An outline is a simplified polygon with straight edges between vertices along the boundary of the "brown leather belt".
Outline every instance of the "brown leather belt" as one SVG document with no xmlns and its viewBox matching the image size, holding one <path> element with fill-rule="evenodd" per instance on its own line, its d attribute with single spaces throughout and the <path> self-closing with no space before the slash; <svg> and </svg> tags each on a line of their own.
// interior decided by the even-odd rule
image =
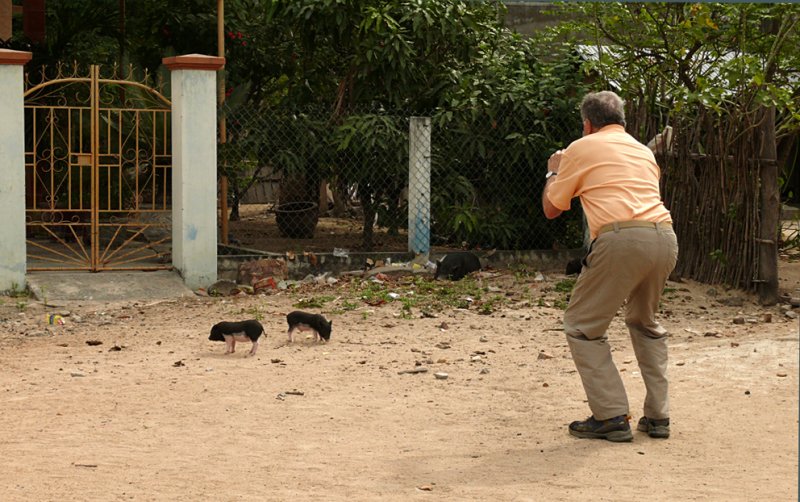
<svg viewBox="0 0 800 502">
<path fill-rule="evenodd" d="M 671 223 L 667 222 L 658 223 L 645 221 L 638 221 L 635 220 L 631 221 L 624 221 L 607 224 L 601 227 L 598 232 L 598 235 L 611 231 L 616 231 L 627 228 L 651 228 L 659 230 L 660 229 L 672 229 Z"/>
</svg>

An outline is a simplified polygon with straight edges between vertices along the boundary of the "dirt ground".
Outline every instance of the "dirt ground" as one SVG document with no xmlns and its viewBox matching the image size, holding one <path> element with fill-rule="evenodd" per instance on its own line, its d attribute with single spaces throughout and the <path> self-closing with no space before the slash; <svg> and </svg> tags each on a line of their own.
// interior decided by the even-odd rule
<svg viewBox="0 0 800 502">
<path fill-rule="evenodd" d="M 631 444 L 569 437 L 565 426 L 590 414 L 562 332 L 558 273 L 495 271 L 477 279 L 484 290 L 502 293 L 506 300 L 488 316 L 476 308 L 447 308 L 429 317 L 416 309 L 404 312 L 401 300 L 371 306 L 359 297 L 360 279 L 266 296 L 67 304 L 52 309 L 28 298 L 0 297 L 0 498 L 4 501 L 218 500 L 431 501 L 654 500 L 797 501 L 798 487 L 798 324 L 779 307 L 762 308 L 741 292 L 691 282 L 669 283 L 660 318 L 671 332 L 672 438 L 658 441 L 638 432 Z M 217 321 L 260 317 L 268 333 L 255 357 L 245 358 L 246 345 L 227 357 L 222 344 L 207 341 L 209 327 Z M 323 308 L 308 308 L 333 320 L 333 337 L 327 345 L 303 337 L 287 344 L 284 317 L 303 299 L 326 297 Z M 609 331 L 615 359 L 629 393 L 633 423 L 640 417 L 644 390 L 624 325 L 618 316 Z M 800 261 L 782 263 L 782 290 L 800 297 Z M 47 313 L 64 314 L 65 325 L 48 326 Z M 426 373 L 403 373 L 423 366 Z"/>
</svg>

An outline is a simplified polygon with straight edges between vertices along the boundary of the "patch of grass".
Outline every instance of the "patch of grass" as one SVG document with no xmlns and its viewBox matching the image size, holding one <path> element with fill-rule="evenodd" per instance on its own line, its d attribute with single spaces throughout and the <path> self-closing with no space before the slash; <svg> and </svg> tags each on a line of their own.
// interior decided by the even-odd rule
<svg viewBox="0 0 800 502">
<path fill-rule="evenodd" d="M 490 315 L 496 311 L 504 304 L 505 298 L 501 296 L 493 296 L 481 302 L 478 307 L 478 313 L 482 315 Z"/>
<path fill-rule="evenodd" d="M 535 276 L 538 270 L 532 270 L 528 269 L 526 265 L 519 265 L 514 267 L 513 266 L 514 277 L 518 280 L 526 279 Z"/>
<path fill-rule="evenodd" d="M 293 305 L 296 308 L 321 308 L 327 303 L 334 300 L 335 296 L 316 296 L 318 297 L 304 298 L 301 299 Z"/>
<path fill-rule="evenodd" d="M 555 284 L 555 291 L 562 293 L 570 293 L 574 287 L 576 280 L 577 279 L 567 278 L 562 280 Z"/>
<path fill-rule="evenodd" d="M 16 298 L 27 298 L 31 295 L 27 288 L 20 288 L 19 284 L 13 281 L 11 288 L 6 293 L 9 297 Z"/>
<path fill-rule="evenodd" d="M 389 291 L 385 283 L 380 283 L 369 281 L 367 281 L 361 290 L 356 289 L 355 294 L 367 303 L 373 305 L 392 301 L 392 298 L 388 295 Z"/>
<path fill-rule="evenodd" d="M 257 306 L 254 306 L 249 308 L 242 308 L 240 313 L 250 315 L 250 317 L 258 321 L 262 321 L 264 317 Z"/>
<path fill-rule="evenodd" d="M 412 307 L 415 303 L 415 299 L 407 297 L 401 299 L 402 306 L 401 313 L 402 318 L 407 320 L 412 318 Z"/>
<path fill-rule="evenodd" d="M 398 279 L 400 280 L 390 283 L 380 283 L 369 281 L 364 281 L 353 283 L 349 291 L 350 299 L 345 301 L 343 305 L 353 305 L 352 300 L 357 299 L 370 305 L 378 305 L 383 303 L 402 302 L 401 315 L 405 318 L 411 318 L 415 308 L 429 312 L 440 311 L 449 308 L 468 308 L 472 305 L 482 305 L 481 301 L 487 290 L 472 278 L 465 278 L 459 281 L 435 281 L 419 276 Z M 505 298 L 498 296 L 490 302 L 489 309 L 495 310 L 501 304 L 505 302 Z"/>
</svg>

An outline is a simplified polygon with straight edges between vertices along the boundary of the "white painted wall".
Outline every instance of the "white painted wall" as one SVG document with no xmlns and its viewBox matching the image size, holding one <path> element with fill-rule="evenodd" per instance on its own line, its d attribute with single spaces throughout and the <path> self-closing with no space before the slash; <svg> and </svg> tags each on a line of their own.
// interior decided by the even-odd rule
<svg viewBox="0 0 800 502">
<path fill-rule="evenodd" d="M 217 165 L 216 110 L 216 72 L 208 70 L 174 69 L 171 74 L 172 96 L 173 199 L 173 228 L 172 251 L 173 265 L 181 274 L 186 285 L 191 288 L 207 287 L 217 280 L 217 248 L 216 171 Z"/>
<path fill-rule="evenodd" d="M 0 63 L 0 237 L 0 291 L 25 288 L 26 282 L 25 180 L 24 155 L 24 106 L 23 65 Z"/>
</svg>

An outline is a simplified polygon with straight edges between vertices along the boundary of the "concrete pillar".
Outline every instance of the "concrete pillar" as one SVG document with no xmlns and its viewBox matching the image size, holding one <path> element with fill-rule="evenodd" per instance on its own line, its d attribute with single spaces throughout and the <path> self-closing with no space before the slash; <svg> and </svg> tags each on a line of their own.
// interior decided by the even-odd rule
<svg viewBox="0 0 800 502">
<path fill-rule="evenodd" d="M 0 49 L 0 216 L 0 285 L 0 291 L 25 288 L 26 284 L 25 173 L 24 102 L 24 76 L 23 67 L 32 57 L 31 53 L 4 49 Z"/>
<path fill-rule="evenodd" d="M 162 61 L 171 71 L 172 119 L 172 227 L 172 253 L 173 265 L 181 274 L 186 285 L 193 289 L 208 286 L 217 280 L 217 129 L 216 72 L 224 66 L 224 58 L 194 54 L 166 58 Z"/>
<path fill-rule="evenodd" d="M 430 205 L 431 197 L 430 193 L 431 153 L 431 119 L 427 117 L 411 117 L 409 131 L 409 181 L 408 204 L 408 241 L 409 251 L 427 256 L 430 250 Z"/>
</svg>

